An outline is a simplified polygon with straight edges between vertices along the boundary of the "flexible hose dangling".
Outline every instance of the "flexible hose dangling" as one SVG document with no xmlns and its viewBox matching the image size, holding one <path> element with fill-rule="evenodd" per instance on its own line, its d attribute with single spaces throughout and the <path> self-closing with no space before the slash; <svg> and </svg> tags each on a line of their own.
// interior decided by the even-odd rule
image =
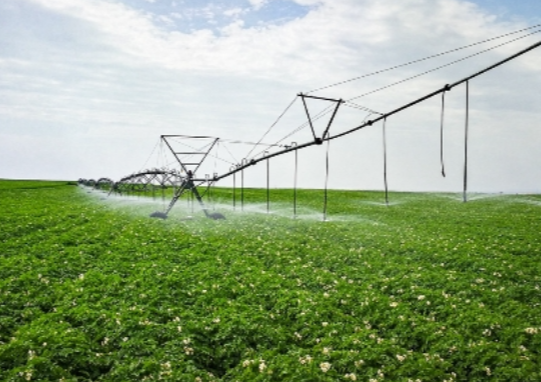
<svg viewBox="0 0 541 382">
<path fill-rule="evenodd" d="M 267 214 L 271 213 L 270 212 L 270 163 L 268 158 L 266 161 L 266 168 L 267 172 L 266 177 L 266 202 Z M 266 152 L 265 155 L 268 155 L 268 152 Z"/>
<path fill-rule="evenodd" d="M 295 156 L 294 165 L 294 203 L 293 207 L 294 217 L 295 219 L 297 216 L 297 189 L 298 169 L 298 152 L 297 148 L 294 152 Z M 297 147 L 297 145 L 294 141 L 293 145 Z"/>
<path fill-rule="evenodd" d="M 443 177 L 446 177 L 444 159 L 444 121 L 445 99 L 445 92 L 446 91 L 442 92 L 442 98 L 441 100 L 442 104 L 441 108 L 440 125 L 440 157 L 441 169 L 441 173 Z"/>
<path fill-rule="evenodd" d="M 463 190 L 463 201 L 467 203 L 467 193 L 468 171 L 468 150 L 469 116 L 469 81 L 466 81 L 466 108 L 465 125 L 464 158 L 464 167 Z"/>
<path fill-rule="evenodd" d="M 233 187 L 232 192 L 233 206 L 233 210 L 236 210 L 236 173 L 233 173 Z"/>
<path fill-rule="evenodd" d="M 326 157 L 326 173 L 325 177 L 324 198 L 323 220 L 324 221 L 328 220 L 327 219 L 327 214 L 328 194 L 328 189 L 329 169 L 329 156 L 330 140 L 327 140 Z"/>
<path fill-rule="evenodd" d="M 383 123 L 382 134 L 383 132 L 383 152 L 384 156 L 383 161 L 384 168 L 383 169 L 384 185 L 385 191 L 385 202 L 387 206 L 389 205 L 388 194 L 387 170 L 387 153 L 386 132 L 386 118 L 384 118 Z"/>
</svg>

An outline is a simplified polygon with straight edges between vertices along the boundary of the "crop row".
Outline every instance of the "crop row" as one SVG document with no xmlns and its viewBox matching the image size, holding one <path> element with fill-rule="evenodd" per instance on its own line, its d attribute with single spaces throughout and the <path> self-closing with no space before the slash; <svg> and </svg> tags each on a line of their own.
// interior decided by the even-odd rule
<svg viewBox="0 0 541 382">
<path fill-rule="evenodd" d="M 205 220 L 195 211 L 193 220 L 183 220 L 191 211 L 181 202 L 167 221 L 148 219 L 147 212 L 157 207 L 140 202 L 105 200 L 71 185 L 44 188 L 0 187 L 0 376 L 0 380 L 82 380 L 281 381 L 285 380 L 432 381 L 533 381 L 541 379 L 541 285 L 539 196 L 507 196 L 479 199 L 463 205 L 450 194 L 391 194 L 394 205 L 382 206 L 380 193 L 331 191 L 331 220 L 323 222 L 307 213 L 296 219 L 276 213 L 270 214 L 225 210 L 226 221 Z M 290 190 L 272 190 L 276 211 L 290 207 Z M 316 196 L 321 192 L 305 190 L 304 209 L 317 208 Z"/>
</svg>

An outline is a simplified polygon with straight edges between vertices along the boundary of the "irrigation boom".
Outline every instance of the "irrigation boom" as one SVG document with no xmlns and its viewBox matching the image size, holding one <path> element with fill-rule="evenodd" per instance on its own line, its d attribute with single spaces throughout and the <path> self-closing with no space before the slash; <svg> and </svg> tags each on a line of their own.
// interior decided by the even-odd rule
<svg viewBox="0 0 541 382">
<path fill-rule="evenodd" d="M 219 138 L 204 136 L 162 135 L 161 139 L 166 145 L 180 165 L 182 173 L 165 169 L 161 170 L 156 169 L 144 171 L 122 178 L 119 182 L 113 183 L 108 179 L 102 178 L 97 183 L 93 181 L 79 180 L 83 184 L 101 186 L 109 186 L 111 191 L 123 192 L 123 190 L 146 190 L 149 185 L 152 190 L 156 187 L 163 189 L 169 184 L 175 189 L 172 200 L 164 212 L 154 212 L 151 216 L 165 219 L 179 198 L 186 192 L 191 192 L 201 206 L 206 216 L 215 219 L 225 218 L 219 213 L 210 213 L 204 205 L 202 196 L 196 188 L 206 183 L 209 187 L 220 180 L 231 176 L 263 161 L 267 161 L 267 172 L 268 174 L 268 160 L 281 155 L 293 152 L 297 155 L 298 150 L 315 145 L 320 145 L 327 141 L 343 137 L 357 131 L 381 121 L 385 123 L 386 119 L 435 96 L 450 91 L 455 87 L 465 83 L 468 92 L 469 81 L 535 49 L 541 46 L 540 41 L 477 72 L 455 82 L 444 86 L 417 99 L 386 113 L 373 113 L 380 114 L 375 118 L 367 121 L 358 126 L 334 135 L 330 135 L 330 129 L 340 106 L 345 102 L 341 99 L 337 99 L 315 96 L 301 93 L 297 94 L 302 100 L 313 138 L 311 141 L 299 144 L 294 143 L 279 150 L 271 153 L 267 151 L 257 158 L 247 159 L 242 159 L 241 163 L 235 164 L 226 172 L 222 174 L 214 173 L 213 177 L 197 178 L 196 172 L 218 142 Z M 317 136 L 313 125 L 313 121 L 306 103 L 307 98 L 330 102 L 335 104 L 332 114 L 321 136 Z M 198 141 L 208 142 L 202 150 L 190 146 L 190 151 L 183 150 L 178 152 L 171 143 L 176 138 L 184 138 Z M 465 201 L 467 177 L 467 129 L 468 123 L 466 119 L 466 159 L 464 179 L 464 201 Z M 233 191 L 233 200 L 235 205 L 235 195 Z M 267 173 L 267 188 L 269 183 Z M 324 212 L 326 210 L 326 197 Z"/>
<path fill-rule="evenodd" d="M 330 136 L 323 136 L 320 138 L 316 138 L 312 141 L 301 144 L 291 147 L 287 147 L 284 149 L 261 157 L 256 159 L 252 159 L 246 164 L 239 164 L 233 170 L 218 176 L 214 177 L 214 181 L 220 180 L 251 166 L 268 159 L 297 150 L 315 145 L 320 145 L 325 141 L 331 140 L 345 136 L 385 119 L 444 92 L 449 91 L 453 88 L 500 66 L 540 46 L 541 46 L 541 41 L 536 43 L 508 57 L 473 74 L 437 90 L 395 109 L 376 118 L 365 122 L 358 126 L 338 134 Z M 326 100 L 338 102 L 342 100 L 327 99 Z M 299 96 L 303 96 L 302 92 Z"/>
</svg>

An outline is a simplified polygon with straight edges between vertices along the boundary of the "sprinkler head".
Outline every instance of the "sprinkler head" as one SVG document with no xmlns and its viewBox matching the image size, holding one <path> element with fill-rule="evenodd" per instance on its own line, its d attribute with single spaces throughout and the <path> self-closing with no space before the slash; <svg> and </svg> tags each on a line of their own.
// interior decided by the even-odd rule
<svg viewBox="0 0 541 382">
<path fill-rule="evenodd" d="M 150 217 L 162 219 L 164 220 L 167 219 L 167 214 L 163 212 L 157 211 L 149 215 Z"/>
</svg>

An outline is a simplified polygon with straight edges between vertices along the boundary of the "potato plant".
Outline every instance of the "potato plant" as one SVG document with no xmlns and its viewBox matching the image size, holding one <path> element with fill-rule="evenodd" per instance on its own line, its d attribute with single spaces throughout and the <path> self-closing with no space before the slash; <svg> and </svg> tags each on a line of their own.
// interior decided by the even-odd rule
<svg viewBox="0 0 541 382">
<path fill-rule="evenodd" d="M 384 206 L 380 192 L 333 191 L 329 192 L 329 221 L 321 222 L 321 190 L 299 191 L 300 216 L 291 218 L 291 190 L 272 190 L 272 209 L 281 213 L 255 213 L 253 204 L 264 205 L 265 190 L 248 190 L 246 211 L 222 210 L 228 220 L 206 220 L 196 207 L 192 220 L 183 219 L 190 213 L 182 199 L 167 220 L 150 219 L 147 213 L 157 207 L 140 198 L 119 201 L 65 182 L 29 182 L 0 180 L 0 381 L 48 380 L 53 381 L 482 381 L 537 381 L 541 379 L 541 197 L 537 195 L 474 197 L 466 204 L 452 194 L 391 193 L 391 206 Z M 229 190 L 215 190 L 213 196 L 230 205 Z"/>
</svg>

